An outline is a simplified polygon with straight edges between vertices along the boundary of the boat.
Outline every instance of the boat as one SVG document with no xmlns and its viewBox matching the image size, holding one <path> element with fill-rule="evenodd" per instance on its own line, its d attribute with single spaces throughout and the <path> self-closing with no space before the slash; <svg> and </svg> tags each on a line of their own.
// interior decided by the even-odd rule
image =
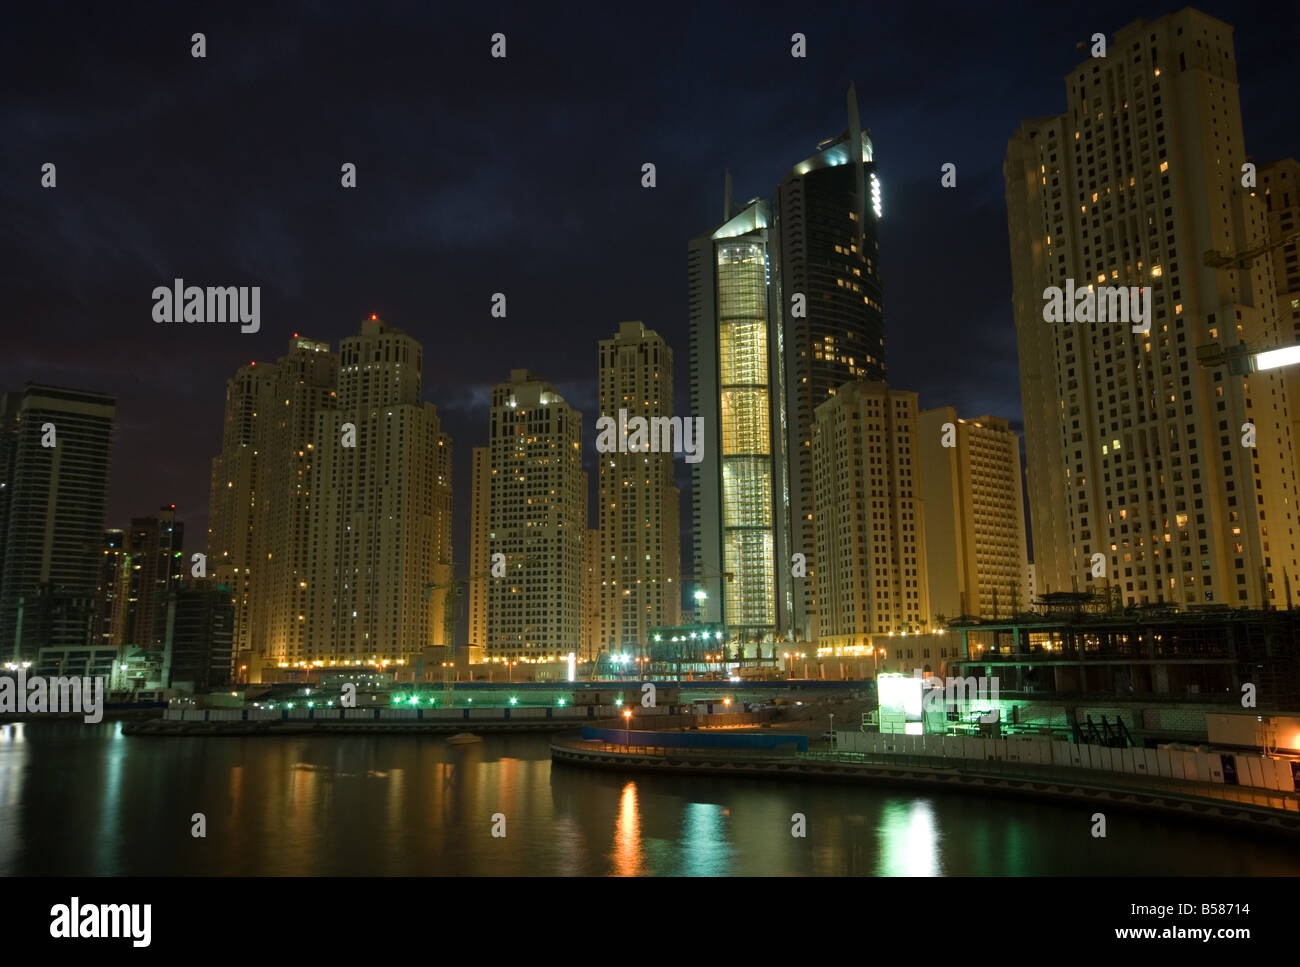
<svg viewBox="0 0 1300 967">
<path fill-rule="evenodd" d="M 448 744 L 459 745 L 478 743 L 482 741 L 481 737 L 471 733 L 464 732 L 451 736 L 446 740 Z"/>
</svg>

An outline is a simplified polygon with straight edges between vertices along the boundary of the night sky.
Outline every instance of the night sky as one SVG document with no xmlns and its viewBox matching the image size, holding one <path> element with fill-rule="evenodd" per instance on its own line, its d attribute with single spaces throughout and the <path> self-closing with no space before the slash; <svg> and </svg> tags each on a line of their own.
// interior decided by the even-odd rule
<svg viewBox="0 0 1300 967">
<path fill-rule="evenodd" d="M 4 302 L 0 389 L 19 389 L 29 380 L 111 392 L 119 404 L 107 527 L 174 502 L 187 526 L 187 550 L 203 549 L 210 464 L 220 445 L 225 382 L 242 363 L 278 359 L 294 331 L 336 344 L 373 311 L 425 344 L 424 390 L 454 437 L 458 561 L 464 558 L 471 446 L 486 443 L 489 388 L 523 366 L 552 381 L 585 416 L 588 465 L 594 439 L 596 343 L 633 318 L 662 333 L 676 352 L 678 413 L 689 408 L 686 241 L 720 221 L 724 168 L 733 171 L 736 201 L 771 192 L 782 173 L 846 127 L 844 90 L 856 82 L 863 124 L 871 132 L 884 191 L 881 254 L 890 384 L 919 392 L 922 407 L 953 404 L 964 417 L 990 412 L 1020 421 L 1002 164 L 1007 139 L 1023 120 L 1064 110 L 1064 77 L 1083 57 L 1075 43 L 1179 6 L 1090 3 L 1084 13 L 1040 5 L 845 4 L 842 13 L 805 3 L 728 5 L 420 4 L 271 4 L 243 14 L 232 4 L 26 4 L 6 11 L 0 33 L 0 281 Z M 1234 25 L 1247 146 L 1257 163 L 1300 152 L 1295 82 L 1300 20 L 1295 3 L 1199 3 L 1200 8 Z M 194 285 L 261 285 L 261 332 L 241 335 L 236 324 L 154 324 L 151 291 L 179 277 Z M 939 165 L 957 164 L 957 190 L 939 188 Z M 508 295 L 508 319 L 490 318 L 491 293 Z M 807 34 L 808 59 L 790 57 L 790 35 Z M 506 33 L 508 58 L 490 58 L 490 36 Z M 42 163 L 57 164 L 57 189 L 40 188 Z M 640 187 L 642 163 L 657 164 L 658 188 Z M 357 164 L 357 189 L 340 187 L 342 163 Z M 207 59 L 190 57 L 193 32 L 206 33 Z"/>
</svg>

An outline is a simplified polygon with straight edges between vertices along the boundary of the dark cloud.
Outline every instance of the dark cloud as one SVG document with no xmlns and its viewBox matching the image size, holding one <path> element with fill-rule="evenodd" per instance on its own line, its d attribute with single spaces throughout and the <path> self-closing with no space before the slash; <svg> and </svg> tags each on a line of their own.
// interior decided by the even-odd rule
<svg viewBox="0 0 1300 967">
<path fill-rule="evenodd" d="M 624 320 L 642 319 L 676 348 L 678 409 L 688 404 L 685 242 L 718 220 L 723 168 L 732 169 L 738 198 L 769 193 L 783 172 L 845 127 L 843 91 L 854 80 L 884 183 L 883 263 L 890 381 L 920 393 L 923 407 L 952 403 L 966 416 L 991 412 L 1020 421 L 1001 164 L 1007 139 L 1022 120 L 1061 111 L 1078 40 L 1178 8 L 1099 3 L 1078 11 L 1046 4 L 934 5 L 687 4 L 647 8 L 589 4 L 449 7 L 412 4 L 32 4 L 8 12 L 0 44 L 0 283 L 5 299 L 0 387 L 45 379 L 119 394 L 110 524 L 175 501 L 195 542 L 205 527 L 209 467 L 219 444 L 225 381 L 240 363 L 279 356 L 293 331 L 337 342 L 373 311 L 426 343 L 425 391 L 456 438 L 458 507 L 468 507 L 469 448 L 485 441 L 487 391 L 519 366 L 551 379 L 583 414 L 593 416 L 596 345 Z M 1247 145 L 1258 160 L 1296 153 L 1293 76 L 1298 17 L 1293 5 L 1210 3 L 1202 8 L 1235 25 Z M 152 323 L 151 289 L 178 276 L 202 284 L 262 284 L 262 332 Z M 39 189 L 40 164 L 58 163 L 59 188 Z M 939 165 L 958 164 L 958 190 L 939 189 Z M 509 38 L 505 62 L 487 56 L 493 31 Z M 507 292 L 509 319 L 491 320 L 489 298 Z M 358 164 L 358 189 L 338 186 L 343 161 Z M 789 57 L 791 33 L 807 34 L 808 60 Z M 640 165 L 657 164 L 659 188 L 640 189 Z M 207 33 L 208 58 L 190 58 L 190 34 Z"/>
</svg>

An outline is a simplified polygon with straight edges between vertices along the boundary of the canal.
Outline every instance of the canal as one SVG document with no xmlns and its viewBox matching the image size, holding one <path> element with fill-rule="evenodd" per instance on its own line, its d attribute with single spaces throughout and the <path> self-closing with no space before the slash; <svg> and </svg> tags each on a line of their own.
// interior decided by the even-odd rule
<svg viewBox="0 0 1300 967">
<path fill-rule="evenodd" d="M 122 736 L 119 723 L 46 722 L 0 725 L 0 875 L 902 875 L 1259 875 L 1300 873 L 1300 842 L 1119 811 L 1108 815 L 1106 839 L 1093 838 L 1090 806 L 780 780 L 618 775 L 550 764 L 547 735 L 488 736 L 480 745 L 450 746 L 440 736 L 162 738 Z M 195 813 L 203 813 L 206 837 L 191 836 Z M 803 815 L 806 837 L 791 836 L 795 812 Z"/>
</svg>

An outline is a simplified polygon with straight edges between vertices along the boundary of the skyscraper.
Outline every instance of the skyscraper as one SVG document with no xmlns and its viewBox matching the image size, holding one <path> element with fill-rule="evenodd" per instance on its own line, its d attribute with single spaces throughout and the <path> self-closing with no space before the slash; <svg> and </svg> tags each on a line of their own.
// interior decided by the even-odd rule
<svg viewBox="0 0 1300 967">
<path fill-rule="evenodd" d="M 255 572 L 255 536 L 259 525 L 257 496 L 259 491 L 258 458 L 262 444 L 262 426 L 258 417 L 268 409 L 275 365 L 250 363 L 240 367 L 227 383 L 221 449 L 211 465 L 207 570 L 231 589 L 235 610 L 235 652 L 247 658 L 253 657 L 252 577 Z M 256 675 L 250 672 L 250 680 L 257 681 Z"/>
<path fill-rule="evenodd" d="M 489 542 L 490 493 L 492 474 L 489 447 L 473 447 L 472 451 L 469 571 L 471 579 L 468 583 L 468 643 L 481 647 L 487 643 L 487 580 L 480 575 L 490 573 Z"/>
<path fill-rule="evenodd" d="M 855 90 L 848 91 L 847 129 L 819 143 L 815 154 L 792 167 L 778 182 L 771 203 L 756 198 L 738 211 L 732 203 L 730 176 L 726 183 L 723 225 L 689 243 L 689 267 L 693 410 L 719 431 L 706 438 L 705 458 L 694 470 L 695 571 L 709 587 L 699 620 L 723 622 L 743 638 L 811 640 L 817 636 L 815 514 L 811 451 L 815 409 L 847 381 L 885 379 L 884 331 L 878 232 L 882 201 L 871 139 L 861 128 Z M 733 576 L 717 582 L 719 571 Z M 792 555 L 803 555 L 797 569 Z"/>
<path fill-rule="evenodd" d="M 115 405 L 113 397 L 86 391 L 30 384 L 21 392 L 0 396 L 0 653 L 35 662 L 39 648 L 87 644 L 94 633 L 95 596 L 98 583 Z"/>
<path fill-rule="evenodd" d="M 930 605 L 933 614 L 953 618 L 964 615 L 1005 618 L 1028 608 L 1028 568 L 1019 438 L 1006 419 L 985 415 L 972 420 L 959 419 L 953 407 L 938 407 L 918 414 L 920 490 L 924 502 L 925 543 Z"/>
<path fill-rule="evenodd" d="M 360 334 L 340 341 L 336 405 L 317 414 L 313 497 L 310 503 L 311 565 L 308 571 L 302 661 L 409 661 L 426 646 L 450 643 L 445 593 L 424 594 L 427 584 L 446 584 L 452 576 L 451 535 L 451 437 L 442 431 L 435 406 L 422 401 L 422 348 L 416 340 L 374 317 L 363 322 Z"/>
<path fill-rule="evenodd" d="M 1283 603 L 1296 576 L 1295 464 L 1287 389 L 1277 371 L 1241 376 L 1197 365 L 1197 348 L 1211 342 L 1268 346 L 1281 343 L 1275 292 L 1261 274 L 1262 260 L 1237 271 L 1208 267 L 1203 252 L 1240 253 L 1264 242 L 1267 230 L 1263 201 L 1241 185 L 1245 152 L 1230 26 L 1197 11 L 1186 9 L 1153 22 L 1138 20 L 1116 32 L 1104 57 L 1089 58 L 1067 77 L 1067 113 L 1025 122 L 1011 139 L 1004 162 L 1036 568 L 1043 590 L 1116 589 L 1125 603 L 1266 605 Z M 1151 287 L 1149 332 L 1118 322 L 1053 323 L 1045 321 L 1044 302 L 1067 286 L 1096 295 L 1093 286 Z M 1258 437 L 1247 447 L 1249 422 Z"/>
<path fill-rule="evenodd" d="M 176 520 L 174 504 L 160 509 L 157 516 L 133 518 L 125 536 L 127 611 L 122 643 L 161 653 L 165 643 L 166 602 L 168 593 L 178 588 L 180 580 L 185 571 L 182 556 L 184 525 Z"/>
<path fill-rule="evenodd" d="M 207 571 L 224 587 L 230 587 L 236 611 L 234 649 L 244 663 L 259 667 L 305 660 L 310 649 L 306 640 L 308 580 L 313 570 L 311 547 L 311 508 L 316 478 L 318 417 L 335 405 L 339 361 L 327 343 L 293 334 L 286 354 L 275 363 L 251 363 L 240 368 L 228 383 L 221 452 L 212 463 Z"/>
<path fill-rule="evenodd" d="M 694 579 L 707 596 L 700 603 L 700 621 L 725 623 L 729 632 L 743 641 L 773 641 L 788 628 L 792 603 L 787 552 L 788 521 L 779 281 L 773 276 L 769 239 L 769 204 L 757 198 L 734 212 L 728 177 L 722 225 L 692 240 L 687 251 L 692 365 L 692 416 L 704 418 L 703 460 L 693 465 Z"/>
<path fill-rule="evenodd" d="M 601 649 L 620 653 L 644 648 L 650 627 L 677 625 L 680 613 L 679 493 L 673 482 L 673 452 L 664 452 L 656 445 L 654 452 L 598 452 Z M 648 421 L 673 417 L 673 359 L 671 350 L 661 337 L 638 322 L 622 322 L 616 337 L 599 341 L 598 388 L 599 417 L 609 417 L 619 425 L 638 416 Z"/>
<path fill-rule="evenodd" d="M 509 381 L 493 387 L 489 431 L 490 475 L 488 554 L 504 554 L 506 576 L 487 580 L 487 655 L 504 658 L 555 658 L 580 649 L 582 541 L 588 523 L 581 465 L 581 417 L 552 386 L 525 370 L 515 369 Z"/>
<path fill-rule="evenodd" d="M 884 381 L 886 377 L 882 290 L 879 272 L 879 223 L 881 215 L 881 197 L 870 137 L 861 130 L 855 89 L 848 91 L 848 127 L 842 134 L 819 143 L 817 153 L 792 167 L 780 181 L 775 192 L 774 263 L 780 278 L 786 405 L 786 424 L 789 483 L 790 552 L 805 554 L 808 578 L 793 578 L 793 629 L 799 641 L 817 638 L 815 594 L 816 563 L 812 523 L 814 511 L 811 463 L 811 442 L 815 409 L 845 383 L 854 380 Z"/>
<path fill-rule="evenodd" d="M 817 588 L 821 606 L 819 642 L 827 647 L 867 647 L 872 634 L 920 632 L 929 626 L 930 616 L 925 550 L 925 525 L 920 488 L 916 393 L 886 388 L 885 384 L 859 381 L 844 385 L 816 409 L 812 445 L 814 497 L 820 509 L 815 518 L 815 544 L 821 569 Z"/>
<path fill-rule="evenodd" d="M 250 645 L 261 660 L 275 664 L 314 658 L 315 644 L 306 638 L 309 582 L 320 577 L 312 559 L 312 505 L 318 494 L 319 419 L 335 407 L 339 362 L 328 343 L 294 335 L 284 356 L 267 372 L 266 398 L 259 413 L 257 524 L 253 537 L 252 607 L 250 617 L 253 627 Z"/>
</svg>

